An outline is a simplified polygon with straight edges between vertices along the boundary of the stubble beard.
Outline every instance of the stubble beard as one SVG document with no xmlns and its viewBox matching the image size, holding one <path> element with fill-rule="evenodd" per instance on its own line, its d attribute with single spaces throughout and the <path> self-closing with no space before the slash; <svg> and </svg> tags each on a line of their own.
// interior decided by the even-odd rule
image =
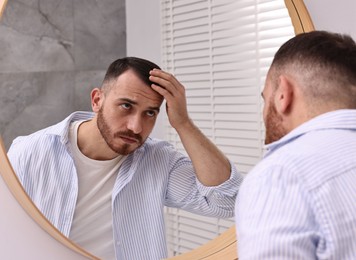
<svg viewBox="0 0 356 260">
<path fill-rule="evenodd" d="M 287 134 L 287 130 L 283 127 L 282 122 L 282 117 L 278 114 L 274 103 L 270 100 L 269 103 L 269 107 L 267 112 L 265 126 L 266 124 L 266 129 L 265 144 L 269 144 L 273 142 L 277 141 Z"/>
<path fill-rule="evenodd" d="M 127 130 L 128 131 L 120 131 L 113 133 L 112 132 L 109 126 L 109 125 L 104 117 L 103 111 L 103 107 L 101 107 L 98 113 L 97 118 L 97 126 L 101 135 L 111 150 L 120 155 L 127 155 L 133 152 L 140 147 L 143 143 L 142 137 L 139 135 L 135 134 L 131 131 Z M 121 135 L 126 136 L 132 137 L 138 140 L 139 140 L 138 144 L 136 148 L 131 148 L 129 144 L 124 144 L 119 146 L 114 144 L 114 142 L 116 138 L 120 138 Z"/>
</svg>

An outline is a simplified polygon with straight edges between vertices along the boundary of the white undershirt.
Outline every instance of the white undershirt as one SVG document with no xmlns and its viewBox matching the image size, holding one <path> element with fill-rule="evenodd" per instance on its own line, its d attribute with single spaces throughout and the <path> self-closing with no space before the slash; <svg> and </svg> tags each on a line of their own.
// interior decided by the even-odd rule
<svg viewBox="0 0 356 260">
<path fill-rule="evenodd" d="M 115 254 L 113 240 L 111 195 L 117 174 L 118 169 L 127 156 L 119 156 L 111 160 L 101 161 L 91 159 L 82 154 L 77 145 L 77 134 L 79 125 L 84 121 L 76 121 L 71 124 L 69 134 L 70 145 L 75 164 L 77 170 L 79 190 L 74 216 L 69 238 L 92 254 L 104 260 L 115 260 Z"/>
</svg>

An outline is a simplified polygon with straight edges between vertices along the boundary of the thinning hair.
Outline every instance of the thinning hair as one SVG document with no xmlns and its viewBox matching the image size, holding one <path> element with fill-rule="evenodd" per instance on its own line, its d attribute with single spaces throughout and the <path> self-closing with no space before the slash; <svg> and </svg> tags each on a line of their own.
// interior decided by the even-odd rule
<svg viewBox="0 0 356 260">
<path fill-rule="evenodd" d="M 349 36 L 344 34 L 340 34 L 323 31 L 314 31 L 306 33 L 300 34 L 294 37 L 282 45 L 275 55 L 271 67 L 271 80 L 278 80 L 278 76 L 283 73 L 294 76 L 298 82 L 304 95 L 308 100 L 311 105 L 326 102 L 332 102 L 346 108 L 356 108 L 356 42 Z"/>
<path fill-rule="evenodd" d="M 116 80 L 120 75 L 129 70 L 131 70 L 145 83 L 149 86 L 153 83 L 149 79 L 149 72 L 154 69 L 161 69 L 158 65 L 150 61 L 141 58 L 133 57 L 125 57 L 116 60 L 110 64 L 108 68 L 101 87 L 104 91 L 108 91 L 111 89 L 112 83 L 111 85 L 112 80 Z"/>
</svg>

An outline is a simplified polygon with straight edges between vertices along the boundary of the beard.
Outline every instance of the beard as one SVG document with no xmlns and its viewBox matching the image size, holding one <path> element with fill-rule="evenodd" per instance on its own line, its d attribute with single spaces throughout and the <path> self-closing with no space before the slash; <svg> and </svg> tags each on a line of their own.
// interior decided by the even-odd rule
<svg viewBox="0 0 356 260">
<path fill-rule="evenodd" d="M 110 128 L 109 125 L 104 117 L 103 111 L 103 107 L 101 107 L 98 113 L 97 118 L 97 126 L 101 135 L 105 141 L 106 143 L 110 148 L 112 150 L 116 153 L 122 155 L 127 155 L 131 153 L 141 146 L 143 143 L 143 139 L 140 135 L 136 134 L 129 130 L 125 131 L 118 131 L 114 133 Z M 121 135 L 122 136 L 123 136 L 135 138 L 139 142 L 131 145 L 126 143 L 119 145 L 120 144 L 115 144 L 115 140 L 119 139 Z M 136 145 L 133 148 L 132 145 Z"/>
<path fill-rule="evenodd" d="M 274 103 L 270 100 L 265 122 L 266 129 L 265 144 L 269 144 L 276 141 L 280 139 L 287 134 L 287 130 L 283 127 L 282 122 L 283 121 L 282 117 L 278 114 Z"/>
</svg>

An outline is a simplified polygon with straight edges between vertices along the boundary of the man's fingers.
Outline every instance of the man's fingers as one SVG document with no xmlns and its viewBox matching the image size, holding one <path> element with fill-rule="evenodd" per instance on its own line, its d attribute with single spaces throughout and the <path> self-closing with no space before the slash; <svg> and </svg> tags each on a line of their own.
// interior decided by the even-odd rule
<svg viewBox="0 0 356 260">
<path fill-rule="evenodd" d="M 153 82 L 165 88 L 169 91 L 171 92 L 175 89 L 179 90 L 182 86 L 176 78 L 171 74 L 161 70 L 155 69 L 150 71 L 150 75 L 149 79 Z"/>
<path fill-rule="evenodd" d="M 156 69 L 154 69 L 150 71 L 150 75 L 162 78 L 168 81 L 176 80 L 175 79 L 175 78 L 172 74 L 162 70 Z"/>
<path fill-rule="evenodd" d="M 170 97 L 167 95 L 173 96 L 173 94 L 164 87 L 163 87 L 160 85 L 152 84 L 151 87 L 157 92 L 161 95 L 167 100 Z"/>
</svg>

